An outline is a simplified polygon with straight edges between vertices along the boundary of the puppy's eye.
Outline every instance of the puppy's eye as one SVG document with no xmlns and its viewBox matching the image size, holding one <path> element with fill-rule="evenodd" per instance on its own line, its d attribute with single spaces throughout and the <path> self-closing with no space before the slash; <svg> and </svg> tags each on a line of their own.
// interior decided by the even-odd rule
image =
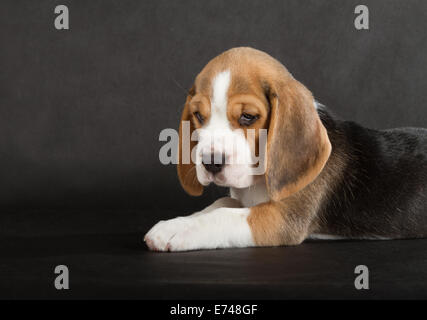
<svg viewBox="0 0 427 320">
<path fill-rule="evenodd" d="M 203 116 L 197 111 L 195 113 L 194 111 L 194 116 L 196 117 L 200 124 L 203 124 L 204 120 Z"/>
<path fill-rule="evenodd" d="M 254 123 L 259 117 L 259 115 L 253 115 L 245 113 L 242 113 L 238 121 L 241 126 L 248 126 Z"/>
</svg>

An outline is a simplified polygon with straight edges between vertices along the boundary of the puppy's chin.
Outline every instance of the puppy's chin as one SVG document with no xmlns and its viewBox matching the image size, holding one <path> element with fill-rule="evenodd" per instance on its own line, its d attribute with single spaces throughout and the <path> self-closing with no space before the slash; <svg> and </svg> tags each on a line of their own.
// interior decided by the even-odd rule
<svg viewBox="0 0 427 320">
<path fill-rule="evenodd" d="M 204 186 L 206 186 L 213 182 L 216 185 L 221 187 L 242 188 L 246 188 L 252 186 L 254 183 L 254 179 L 252 175 L 243 175 L 233 176 L 229 177 L 223 173 L 219 173 L 214 175 L 208 172 L 198 172 L 197 177 L 198 181 Z"/>
<path fill-rule="evenodd" d="M 222 184 L 224 185 L 218 184 L 218 185 L 226 187 L 235 188 L 240 189 L 247 188 L 253 185 L 252 181 L 238 181 L 240 182 L 232 183 L 228 183 Z"/>
</svg>

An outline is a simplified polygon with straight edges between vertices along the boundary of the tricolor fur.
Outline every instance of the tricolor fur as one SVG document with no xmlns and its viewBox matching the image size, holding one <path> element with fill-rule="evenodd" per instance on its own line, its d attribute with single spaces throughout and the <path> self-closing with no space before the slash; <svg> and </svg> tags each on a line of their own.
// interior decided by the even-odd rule
<svg viewBox="0 0 427 320">
<path fill-rule="evenodd" d="M 177 251 L 234 247 L 296 245 L 308 238 L 323 239 L 383 239 L 427 237 L 427 130 L 412 128 L 377 130 L 366 129 L 354 123 L 337 119 L 326 108 L 315 101 L 310 91 L 294 78 L 283 65 L 265 53 L 251 48 L 234 48 L 223 53 L 209 62 L 196 78 L 185 103 L 181 121 L 191 121 L 191 131 L 198 129 L 200 140 L 191 142 L 197 153 L 196 163 L 178 164 L 178 175 L 183 188 L 191 195 L 201 195 L 204 186 L 212 182 L 230 188 L 230 197 L 220 199 L 207 208 L 192 215 L 159 222 L 144 236 L 149 249 L 161 251 Z M 265 174 L 253 175 L 253 154 L 261 154 L 247 140 L 247 129 L 268 129 Z M 222 155 L 223 162 L 215 167 L 209 166 L 204 158 L 215 155 Z"/>
</svg>

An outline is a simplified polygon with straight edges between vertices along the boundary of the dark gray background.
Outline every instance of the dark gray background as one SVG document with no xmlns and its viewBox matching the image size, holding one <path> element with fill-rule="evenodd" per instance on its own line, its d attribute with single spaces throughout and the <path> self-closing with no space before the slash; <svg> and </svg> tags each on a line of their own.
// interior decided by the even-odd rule
<svg viewBox="0 0 427 320">
<path fill-rule="evenodd" d="M 370 31 L 357 31 L 354 27 L 354 8 L 361 1 L 236 1 L 204 1 L 194 0 L 172 1 L 1 1 L 0 8 L 0 208 L 140 208 L 192 210 L 212 201 L 221 192 L 211 187 L 201 199 L 193 200 L 180 189 L 174 166 L 161 166 L 157 153 L 163 143 L 158 141 L 159 132 L 165 128 L 177 128 L 185 93 L 195 76 L 209 60 L 226 49 L 237 46 L 251 46 L 267 52 L 285 64 L 295 77 L 311 89 L 317 99 L 327 105 L 339 115 L 370 127 L 383 128 L 398 126 L 426 126 L 427 50 L 427 1 L 362 1 L 370 8 Z M 70 11 L 70 30 L 59 31 L 54 28 L 54 7 L 59 4 L 67 4 Z"/>
<path fill-rule="evenodd" d="M 0 8 L 0 298 L 252 298 L 362 298 L 427 298 L 427 240 L 307 242 L 295 247 L 253 248 L 162 254 L 149 252 L 142 243 L 142 236 L 159 220 L 190 213 L 214 200 L 223 191 L 211 187 L 202 198 L 191 199 L 180 187 L 174 166 L 162 166 L 158 159 L 160 130 L 177 127 L 186 92 L 194 77 L 211 58 L 234 46 L 251 46 L 265 51 L 282 61 L 297 78 L 313 91 L 315 97 L 341 116 L 375 128 L 402 126 L 426 126 L 427 50 L 427 2 L 401 0 L 363 1 L 370 9 L 370 31 L 357 31 L 354 27 L 354 7 L 362 1 L 253 1 L 182 0 L 156 1 L 1 0 Z M 354 287 L 354 267 L 360 264 L 370 266 L 370 290 L 357 291 Z M 61 264 L 70 267 L 70 290 L 57 291 L 53 286 L 55 266 Z M 71 30 L 59 31 L 54 28 L 54 6 L 68 4 Z"/>
</svg>

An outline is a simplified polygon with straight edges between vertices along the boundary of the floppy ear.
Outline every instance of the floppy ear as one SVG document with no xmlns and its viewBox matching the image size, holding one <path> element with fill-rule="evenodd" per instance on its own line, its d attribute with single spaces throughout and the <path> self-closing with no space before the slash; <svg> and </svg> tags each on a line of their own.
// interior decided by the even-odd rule
<svg viewBox="0 0 427 320">
<path fill-rule="evenodd" d="M 270 100 L 271 110 L 267 144 L 267 160 L 266 183 L 270 198 L 275 201 L 282 199 L 304 188 L 317 177 L 325 165 L 331 153 L 331 145 L 325 128 L 322 123 L 314 106 L 314 100 L 310 91 L 293 78 L 285 81 L 270 84 L 268 96 Z"/>
<path fill-rule="evenodd" d="M 197 141 L 191 141 L 191 135 L 195 129 L 193 122 L 191 120 L 192 116 L 190 111 L 189 104 L 195 93 L 194 85 L 189 91 L 181 118 L 179 129 L 179 155 L 177 167 L 178 176 L 182 187 L 189 194 L 193 196 L 200 196 L 203 192 L 203 186 L 199 182 L 197 178 L 196 169 L 195 165 L 191 159 L 191 152 L 197 143 Z M 184 121 L 188 122 L 186 126 L 182 125 Z M 189 127 L 189 131 L 185 132 L 185 127 Z M 184 141 L 184 146 L 183 143 L 183 138 L 189 141 Z"/>
</svg>

